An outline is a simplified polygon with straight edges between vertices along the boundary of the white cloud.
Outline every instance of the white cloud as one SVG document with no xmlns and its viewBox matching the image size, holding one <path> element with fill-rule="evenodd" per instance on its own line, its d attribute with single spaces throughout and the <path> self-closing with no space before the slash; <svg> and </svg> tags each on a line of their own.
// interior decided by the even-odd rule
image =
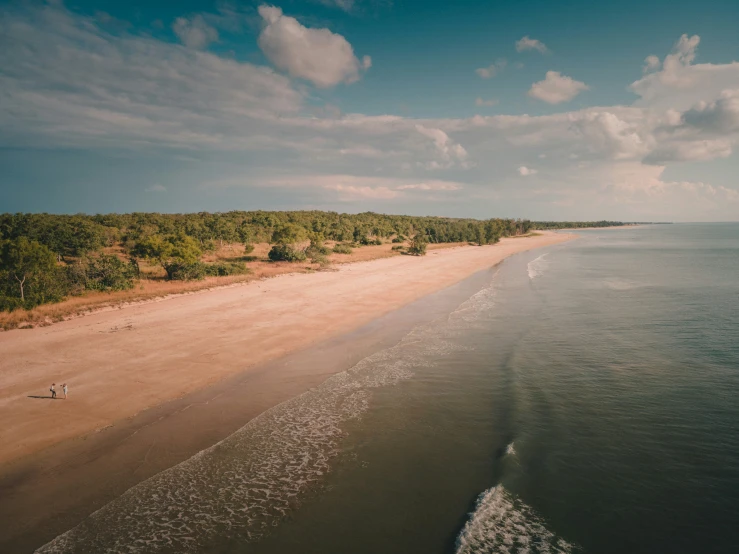
<svg viewBox="0 0 739 554">
<path fill-rule="evenodd" d="M 654 55 L 649 55 L 645 60 L 645 64 L 643 67 L 643 73 L 648 73 L 660 68 L 661 62 L 659 58 Z"/>
<path fill-rule="evenodd" d="M 514 44 L 518 52 L 522 52 L 531 50 L 535 50 L 543 54 L 549 52 L 549 51 L 545 44 L 540 41 L 536 39 L 532 39 L 528 36 L 524 36 Z"/>
<path fill-rule="evenodd" d="M 551 104 L 557 104 L 569 101 L 577 96 L 580 92 L 590 89 L 585 83 L 574 80 L 555 71 L 548 71 L 544 80 L 534 83 L 528 93 L 530 97 L 538 99 Z"/>
<path fill-rule="evenodd" d="M 488 79 L 493 77 L 497 75 L 497 73 L 506 67 L 507 63 L 506 59 L 499 59 L 494 63 L 486 67 L 479 68 L 475 70 L 476 74 L 480 77 L 484 79 Z"/>
<path fill-rule="evenodd" d="M 450 167 L 458 163 L 464 166 L 468 157 L 468 153 L 461 144 L 454 143 L 445 132 L 437 128 L 429 128 L 422 125 L 416 125 L 417 131 L 426 137 L 432 139 L 435 148 L 440 160 L 432 162 L 429 168 L 433 169 L 446 168 Z"/>
<path fill-rule="evenodd" d="M 684 113 L 682 118 L 686 126 L 698 128 L 711 131 L 722 132 L 728 132 L 739 131 L 739 89 L 734 90 L 726 90 L 722 92 L 719 98 L 711 102 L 702 101 L 692 108 Z"/>
<path fill-rule="evenodd" d="M 529 168 L 525 166 L 521 166 L 518 168 L 518 172 L 520 175 L 525 177 L 537 174 L 539 172 L 535 169 Z"/>
<path fill-rule="evenodd" d="M 739 88 L 739 61 L 725 64 L 694 64 L 700 39 L 697 35 L 691 37 L 683 34 L 662 63 L 662 69 L 648 74 L 630 85 L 630 89 L 640 96 L 639 105 L 648 106 L 654 109 L 685 111 L 701 101 L 716 99 L 723 90 Z"/>
<path fill-rule="evenodd" d="M 340 192 L 340 198 L 344 201 L 352 201 L 358 199 L 390 199 L 397 198 L 402 193 L 383 186 L 377 187 L 337 184 L 324 185 L 325 189 Z"/>
<path fill-rule="evenodd" d="M 496 105 L 500 102 L 496 99 L 492 99 L 484 100 L 483 98 L 479 97 L 478 97 L 475 102 L 476 106 L 481 107 L 491 107 Z"/>
<path fill-rule="evenodd" d="M 273 187 L 298 188 L 304 187 L 317 188 L 338 193 L 338 198 L 342 201 L 351 201 L 364 199 L 387 200 L 405 197 L 419 198 L 426 194 L 426 198 L 433 200 L 439 200 L 447 193 L 460 190 L 463 186 L 458 182 L 438 180 L 417 180 L 405 178 L 360 176 L 343 174 L 319 174 L 294 177 L 268 179 L 262 182 L 262 186 Z M 220 186 L 240 186 L 243 182 L 238 178 L 229 183 L 219 183 Z M 441 193 L 443 196 L 428 196 L 427 193 Z"/>
<path fill-rule="evenodd" d="M 175 20 L 172 26 L 173 30 L 183 44 L 191 48 L 200 49 L 207 47 L 211 43 L 217 41 L 219 37 L 217 30 L 206 23 L 205 19 L 200 15 L 196 15 L 189 20 L 184 17 L 180 17 Z"/>
<path fill-rule="evenodd" d="M 242 135 L 246 125 L 255 138 L 265 131 L 265 119 L 299 112 L 303 103 L 303 94 L 295 89 L 287 78 L 268 68 L 245 63 L 150 38 L 121 33 L 110 34 L 98 27 L 94 19 L 82 17 L 57 6 L 38 9 L 25 5 L 12 11 L 0 11 L 0 88 L 3 92 L 3 109 L 0 113 L 0 144 L 17 146 L 59 144 L 67 146 L 146 148 L 153 144 L 189 148 L 238 148 L 252 139 Z"/>
<path fill-rule="evenodd" d="M 463 187 L 460 184 L 451 182 L 434 180 L 436 181 L 426 181 L 419 183 L 407 184 L 397 187 L 398 190 L 409 190 L 432 191 L 454 191 L 459 190 Z"/>
<path fill-rule="evenodd" d="M 597 111 L 587 113 L 574 124 L 583 135 L 589 149 L 601 152 L 614 159 L 632 159 L 642 157 L 648 152 L 650 147 L 651 137 L 643 128 L 641 121 L 629 122 L 619 118 L 616 114 L 606 111 Z"/>
<path fill-rule="evenodd" d="M 371 65 L 371 58 L 365 55 L 361 62 L 354 54 L 351 44 L 342 36 L 327 29 L 317 29 L 305 27 L 292 17 L 285 16 L 281 9 L 273 6 L 262 5 L 257 9 L 264 22 L 264 27 L 258 39 L 259 46 L 270 61 L 278 68 L 287 71 L 291 76 L 305 79 L 322 88 L 332 87 L 340 83 L 352 83 L 359 79 L 361 70 L 367 70 Z"/>
<path fill-rule="evenodd" d="M 162 193 L 167 191 L 166 187 L 162 185 L 157 183 L 145 189 L 145 192 L 149 192 Z"/>
<path fill-rule="evenodd" d="M 732 147 L 730 142 L 726 140 L 717 139 L 715 140 L 701 140 L 674 142 L 667 142 L 660 145 L 645 158 L 645 163 L 662 164 L 666 162 L 703 161 L 707 161 L 718 158 L 724 158 L 730 156 L 732 152 Z"/>
</svg>

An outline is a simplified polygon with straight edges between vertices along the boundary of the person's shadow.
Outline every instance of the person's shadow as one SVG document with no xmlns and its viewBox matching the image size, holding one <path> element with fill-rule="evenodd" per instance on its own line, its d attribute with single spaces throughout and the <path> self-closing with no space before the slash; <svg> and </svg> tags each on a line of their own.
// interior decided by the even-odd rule
<svg viewBox="0 0 739 554">
<path fill-rule="evenodd" d="M 56 397 L 50 396 L 45 396 L 29 395 L 28 398 L 41 399 L 57 399 Z"/>
</svg>

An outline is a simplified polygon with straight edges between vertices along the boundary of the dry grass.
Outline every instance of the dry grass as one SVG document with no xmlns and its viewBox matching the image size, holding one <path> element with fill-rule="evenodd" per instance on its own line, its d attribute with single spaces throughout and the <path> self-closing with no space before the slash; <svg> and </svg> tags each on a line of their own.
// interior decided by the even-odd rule
<svg viewBox="0 0 739 554">
<path fill-rule="evenodd" d="M 234 285 L 288 273 L 303 273 L 329 269 L 309 262 L 300 263 L 272 262 L 266 258 L 271 246 L 265 243 L 255 245 L 254 252 L 244 255 L 244 246 L 240 244 L 225 244 L 213 252 L 207 253 L 202 260 L 206 262 L 246 261 L 250 272 L 244 275 L 209 277 L 199 281 L 166 281 L 164 270 L 159 266 L 140 261 L 142 277 L 131 290 L 107 293 L 101 292 L 89 292 L 83 295 L 71 297 L 59 303 L 42 305 L 31 310 L 16 310 L 12 312 L 0 312 L 0 329 L 30 328 L 48 325 L 101 310 L 119 308 L 133 303 L 150 301 L 174 295 L 186 294 L 218 287 Z M 401 255 L 396 251 L 391 250 L 393 244 L 389 243 L 355 248 L 351 255 L 331 254 L 327 257 L 332 264 L 351 263 Z M 428 251 L 459 246 L 463 243 L 429 244 Z M 335 243 L 327 241 L 326 246 L 332 248 Z"/>
</svg>

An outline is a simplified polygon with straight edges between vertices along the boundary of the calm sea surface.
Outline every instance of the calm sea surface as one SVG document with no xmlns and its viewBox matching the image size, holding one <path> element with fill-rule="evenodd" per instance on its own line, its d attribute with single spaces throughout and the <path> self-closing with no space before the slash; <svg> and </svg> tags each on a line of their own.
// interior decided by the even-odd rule
<svg viewBox="0 0 739 554">
<path fill-rule="evenodd" d="M 645 226 L 635 229 L 582 231 L 577 241 L 512 257 L 490 272 L 489 284 L 452 313 L 415 329 L 395 347 L 377 353 L 309 392 L 267 412 L 218 445 L 136 487 L 39 551 L 44 552 L 366 553 L 494 553 L 498 552 L 679 553 L 739 552 L 739 224 Z"/>
</svg>

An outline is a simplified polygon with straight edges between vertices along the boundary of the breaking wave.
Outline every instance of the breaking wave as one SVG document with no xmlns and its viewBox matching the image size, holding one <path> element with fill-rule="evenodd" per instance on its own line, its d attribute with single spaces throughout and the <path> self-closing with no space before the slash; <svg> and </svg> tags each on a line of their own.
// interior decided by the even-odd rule
<svg viewBox="0 0 739 554">
<path fill-rule="evenodd" d="M 533 280 L 542 275 L 550 263 L 545 258 L 548 254 L 547 252 L 528 263 L 527 268 L 528 275 L 531 280 Z"/>
<path fill-rule="evenodd" d="M 483 493 L 478 500 L 475 510 L 457 540 L 456 554 L 568 554 L 576 551 L 575 547 L 547 529 L 544 523 L 532 509 L 499 485 Z"/>
</svg>

